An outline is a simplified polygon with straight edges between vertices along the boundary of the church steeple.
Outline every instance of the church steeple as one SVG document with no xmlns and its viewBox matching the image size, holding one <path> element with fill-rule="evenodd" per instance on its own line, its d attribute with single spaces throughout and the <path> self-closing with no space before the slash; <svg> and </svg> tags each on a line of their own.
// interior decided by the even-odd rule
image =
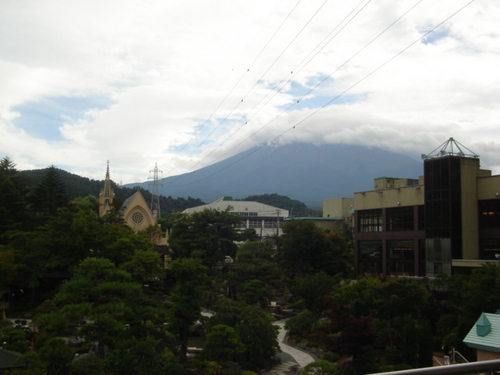
<svg viewBox="0 0 500 375">
<path fill-rule="evenodd" d="M 111 210 L 113 201 L 115 195 L 113 190 L 111 184 L 109 169 L 109 159 L 107 162 L 106 176 L 105 177 L 104 186 L 100 193 L 99 198 L 99 216 L 103 216 Z"/>
</svg>

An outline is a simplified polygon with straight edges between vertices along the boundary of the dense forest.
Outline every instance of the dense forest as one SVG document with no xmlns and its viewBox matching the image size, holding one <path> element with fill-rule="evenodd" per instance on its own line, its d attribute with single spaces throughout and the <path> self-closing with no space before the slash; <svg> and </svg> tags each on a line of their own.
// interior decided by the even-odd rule
<svg viewBox="0 0 500 375">
<path fill-rule="evenodd" d="M 433 357 L 445 347 L 453 347 L 471 361 L 476 354 L 461 342 L 482 312 L 495 313 L 500 305 L 500 271 L 499 265 L 490 264 L 476 270 L 469 276 L 442 276 L 433 280 L 401 277 L 381 279 L 376 275 L 354 278 L 353 251 L 348 228 L 339 233 L 323 231 L 310 221 L 294 220 L 284 224 L 282 236 L 256 242 L 256 232 L 236 230 L 240 218 L 223 211 L 207 210 L 186 215 L 176 210 L 167 217 L 170 226 L 168 253 L 158 253 L 150 239 L 155 227 L 135 233 L 113 211 L 99 218 L 96 194 L 82 190 L 81 195 L 71 195 L 60 170 L 49 168 L 35 181 L 27 183 L 24 174 L 17 170 L 13 161 L 5 158 L 0 161 L 0 288 L 3 317 L 0 321 L 0 349 L 19 357 L 6 373 L 22 375 L 63 374 L 164 374 L 249 375 L 273 368 L 279 348 L 276 320 L 285 320 L 289 343 L 314 353 L 318 360 L 303 368 L 303 374 L 358 375 L 386 371 L 433 366 Z"/>
<path fill-rule="evenodd" d="M 56 169 L 59 177 L 67 192 L 68 198 L 71 200 L 81 197 L 85 197 L 89 195 L 97 196 L 104 185 L 104 180 L 95 180 L 79 176 L 60 169 Z M 273 194 L 254 195 L 241 199 L 244 201 L 254 201 L 270 205 L 290 211 L 290 216 L 317 216 L 321 214 L 316 211 L 310 209 L 302 202 L 275 193 Z M 205 204 L 206 203 L 197 198 L 187 197 L 189 198 L 177 197 L 178 198 L 160 196 L 159 198 L 162 217 L 167 217 L 174 212 L 181 212 L 185 209 Z M 147 203 L 151 202 L 152 196 L 150 191 L 139 187 L 131 188 L 119 186 L 111 180 L 112 186 L 115 192 L 115 205 L 119 208 L 125 199 L 133 193 L 136 189 L 140 190 Z M 31 188 L 38 185 L 46 174 L 49 168 L 44 169 L 19 171 L 20 175 L 28 187 Z"/>
</svg>

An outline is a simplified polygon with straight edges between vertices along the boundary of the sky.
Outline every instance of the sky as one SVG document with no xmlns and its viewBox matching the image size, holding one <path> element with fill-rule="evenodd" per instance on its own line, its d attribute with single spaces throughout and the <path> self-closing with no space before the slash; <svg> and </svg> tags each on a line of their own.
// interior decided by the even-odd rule
<svg viewBox="0 0 500 375">
<path fill-rule="evenodd" d="M 500 175 L 500 8 L 498 0 L 250 0 L 105 0 L 1 0 L 0 5 L 0 158 L 8 156 L 20 170 L 45 168 L 51 165 L 88 178 L 103 179 L 109 160 L 112 180 L 123 184 L 147 181 L 156 164 L 161 178 L 191 172 L 253 147 L 303 142 L 318 144 L 351 144 L 378 147 L 418 159 L 452 137 L 481 158 L 481 166 Z"/>
</svg>

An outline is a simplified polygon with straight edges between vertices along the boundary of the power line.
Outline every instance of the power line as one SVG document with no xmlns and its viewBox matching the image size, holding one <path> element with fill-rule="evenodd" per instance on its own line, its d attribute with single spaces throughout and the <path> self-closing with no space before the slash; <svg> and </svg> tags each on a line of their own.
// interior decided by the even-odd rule
<svg viewBox="0 0 500 375">
<path fill-rule="evenodd" d="M 250 156 L 268 144 L 275 141 L 284 135 L 293 130 L 321 110 L 325 108 L 349 91 L 374 74 L 412 47 L 414 45 L 426 37 L 463 10 L 476 0 L 471 0 L 449 16 L 418 38 L 409 44 L 404 48 L 357 81 L 346 89 L 337 95 L 320 107 L 319 107 L 294 125 L 270 140 L 256 147 L 248 153 L 217 171 L 216 171 L 189 184 L 176 186 L 182 186 L 191 185 L 197 182 L 199 182 L 211 177 L 234 165 Z M 280 114 L 258 130 L 251 135 L 253 135 L 269 124 L 282 114 Z M 379 34 L 375 39 L 381 35 Z M 395 23 L 394 21 L 391 25 Z M 386 28 L 384 32 L 388 29 Z M 362 48 L 363 50 L 366 46 Z M 359 50 L 356 54 L 360 52 Z"/>
<path fill-rule="evenodd" d="M 231 134 L 229 134 L 227 138 L 195 164 L 192 168 L 194 168 L 216 151 L 245 125 L 247 124 L 250 119 L 254 116 L 275 96 L 320 52 L 324 48 L 369 4 L 372 0 L 369 0 L 346 22 L 334 36 L 330 38 L 326 44 L 321 47 L 301 68 L 300 66 L 324 41 L 348 19 L 365 0 L 363 0 L 355 6 L 319 44 L 293 69 L 291 78 L 285 83 L 272 95 L 266 103 L 255 112 Z M 302 32 L 310 22 L 319 12 L 327 2 L 326 0 L 296 35 L 282 52 L 254 85 L 247 93 L 243 99 L 234 107 L 231 113 L 238 107 L 271 68 Z M 245 141 L 246 139 L 236 146 L 225 152 L 222 156 L 226 154 L 233 149 Z M 269 94 L 268 93 L 253 109 L 257 107 Z M 283 78 L 280 82 L 281 83 L 285 82 L 285 78 Z M 230 115 L 230 114 L 222 121 L 224 122 Z M 253 136 L 256 132 L 252 134 Z M 219 137 L 216 141 L 220 139 Z"/>
<path fill-rule="evenodd" d="M 283 20 L 280 25 L 275 31 L 272 36 L 268 39 L 267 43 L 262 47 L 260 51 L 246 70 L 240 77 L 216 108 L 211 114 L 205 121 L 202 126 L 202 129 L 206 124 L 220 108 L 225 101 L 238 85 L 245 76 L 250 70 L 264 51 L 275 37 L 289 18 L 290 16 L 300 3 L 302 0 L 298 0 L 294 6 Z M 244 100 L 241 100 L 221 122 L 204 138 L 202 142 L 198 144 L 190 154 L 191 155 L 205 143 L 209 138 L 227 119 L 234 111 Z M 168 172 L 171 173 L 175 168 Z"/>
</svg>

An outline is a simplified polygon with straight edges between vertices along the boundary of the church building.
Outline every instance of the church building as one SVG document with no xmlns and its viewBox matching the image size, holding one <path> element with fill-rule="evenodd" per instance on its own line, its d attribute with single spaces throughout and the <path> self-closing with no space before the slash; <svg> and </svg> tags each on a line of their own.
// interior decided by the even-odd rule
<svg viewBox="0 0 500 375">
<path fill-rule="evenodd" d="M 143 230 L 154 225 L 158 225 L 156 219 L 150 209 L 143 196 L 139 190 L 136 190 L 133 194 L 126 198 L 118 212 L 123 219 L 126 225 L 136 232 Z M 113 208 L 113 200 L 115 196 L 111 183 L 109 169 L 109 162 L 108 162 L 104 184 L 99 195 L 99 215 L 102 216 L 108 213 Z M 166 238 L 160 238 L 155 245 L 166 245 Z"/>
</svg>

